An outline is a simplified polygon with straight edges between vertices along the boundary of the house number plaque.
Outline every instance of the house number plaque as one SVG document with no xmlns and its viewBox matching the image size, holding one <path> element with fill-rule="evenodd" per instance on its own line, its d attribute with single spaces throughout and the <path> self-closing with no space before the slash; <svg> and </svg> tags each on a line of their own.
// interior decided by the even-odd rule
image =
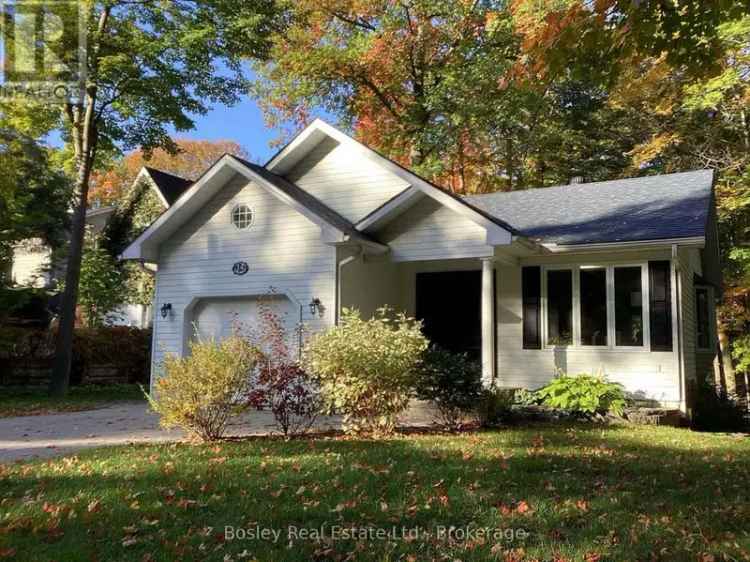
<svg viewBox="0 0 750 562">
<path fill-rule="evenodd" d="M 240 261 L 233 264 L 232 268 L 232 272 L 236 275 L 244 275 L 249 272 L 249 267 L 247 263 L 248 262 Z"/>
</svg>

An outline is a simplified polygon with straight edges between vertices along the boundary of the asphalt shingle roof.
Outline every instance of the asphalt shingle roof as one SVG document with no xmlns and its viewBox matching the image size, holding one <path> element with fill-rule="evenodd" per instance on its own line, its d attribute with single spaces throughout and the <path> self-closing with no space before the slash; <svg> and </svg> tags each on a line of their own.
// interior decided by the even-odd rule
<svg viewBox="0 0 750 562">
<path fill-rule="evenodd" d="M 564 245 L 654 240 L 704 236 L 711 204 L 713 177 L 713 170 L 701 170 L 690 172 L 590 183 L 467 196 L 465 200 L 472 205 L 516 228 L 524 236 L 543 242 Z"/>
<path fill-rule="evenodd" d="M 192 181 L 182 177 L 149 167 L 145 167 L 150 176 L 166 200 L 170 207 L 193 183 Z"/>
</svg>

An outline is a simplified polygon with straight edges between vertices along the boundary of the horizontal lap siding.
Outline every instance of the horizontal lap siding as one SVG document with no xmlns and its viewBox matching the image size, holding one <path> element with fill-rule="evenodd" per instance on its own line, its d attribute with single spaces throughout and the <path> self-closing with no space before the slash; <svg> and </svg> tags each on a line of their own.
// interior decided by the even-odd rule
<svg viewBox="0 0 750 562">
<path fill-rule="evenodd" d="M 701 274 L 701 267 L 700 250 L 693 248 L 680 248 L 678 255 L 680 264 L 681 288 L 681 312 L 683 320 L 683 341 L 685 377 L 687 381 L 694 381 L 696 377 L 696 344 L 697 334 L 696 325 L 697 321 L 694 280 L 694 274 Z"/>
<path fill-rule="evenodd" d="M 319 227 L 261 188 L 239 177 L 224 187 L 217 196 L 182 227 L 161 247 L 156 286 L 156 304 L 154 365 L 155 373 L 165 353 L 181 353 L 183 345 L 184 310 L 196 295 L 231 296 L 269 293 L 269 286 L 289 292 L 304 305 L 305 319 L 313 331 L 332 322 L 335 291 L 335 249 L 321 242 Z M 248 230 L 238 230 L 230 222 L 231 208 L 240 203 L 249 205 L 254 214 L 253 224 Z M 311 318 L 306 305 L 317 296 L 328 309 L 323 319 Z M 232 265 L 238 261 L 247 261 L 251 270 L 245 275 L 239 276 L 232 274 Z M 173 315 L 165 321 L 157 312 L 166 301 L 172 304 Z"/>
<path fill-rule="evenodd" d="M 414 206 L 388 224 L 375 235 L 379 240 L 389 245 L 391 249 L 391 256 L 394 261 L 411 261 L 445 259 L 455 259 L 488 256 L 493 255 L 493 249 L 485 243 L 486 233 L 483 228 L 430 198 L 424 198 Z"/>
<path fill-rule="evenodd" d="M 408 187 L 408 183 L 390 172 L 364 157 L 359 150 L 336 143 L 333 139 L 327 138 L 321 142 L 286 175 L 290 180 L 354 224 Z"/>
<path fill-rule="evenodd" d="M 656 400 L 675 407 L 679 401 L 679 383 L 674 352 L 657 352 L 573 349 L 558 351 L 552 349 L 528 350 L 522 348 L 521 267 L 499 266 L 497 272 L 498 378 L 501 386 L 537 389 L 549 382 L 559 368 L 570 374 L 602 372 L 611 380 L 622 383 L 629 392 L 646 399 Z M 575 263 L 576 257 L 553 257 L 548 261 Z M 622 256 L 620 262 L 645 260 L 642 254 L 639 259 Z M 600 259 L 608 261 L 619 261 L 610 255 Z M 584 263 L 593 263 L 595 258 Z M 663 257 L 653 255 L 651 259 Z"/>
</svg>

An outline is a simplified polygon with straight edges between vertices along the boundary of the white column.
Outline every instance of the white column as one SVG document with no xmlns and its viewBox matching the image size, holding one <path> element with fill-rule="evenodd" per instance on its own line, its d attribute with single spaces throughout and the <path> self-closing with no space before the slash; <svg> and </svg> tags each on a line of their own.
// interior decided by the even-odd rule
<svg viewBox="0 0 750 562">
<path fill-rule="evenodd" d="M 482 326 L 481 354 L 482 366 L 482 378 L 484 386 L 488 386 L 495 381 L 496 373 L 496 352 L 495 348 L 496 336 L 495 302 L 494 279 L 494 258 L 482 258 L 481 322 Z"/>
</svg>

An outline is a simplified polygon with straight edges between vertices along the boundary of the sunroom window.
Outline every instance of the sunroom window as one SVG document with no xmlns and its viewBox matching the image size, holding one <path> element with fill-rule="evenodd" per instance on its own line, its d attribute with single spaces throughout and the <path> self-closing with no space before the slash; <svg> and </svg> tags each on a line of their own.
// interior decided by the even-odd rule
<svg viewBox="0 0 750 562">
<path fill-rule="evenodd" d="M 614 267 L 615 315 L 615 345 L 620 346 L 643 346 L 644 338 L 642 268 L 638 267 Z"/>
<path fill-rule="evenodd" d="M 595 268 L 581 268 L 580 275 L 581 345 L 588 346 L 606 346 L 608 342 L 607 313 L 607 269 L 602 267 Z"/>
<path fill-rule="evenodd" d="M 570 345 L 573 341 L 572 308 L 573 293 L 572 270 L 547 270 L 547 330 L 548 334 L 547 343 L 551 345 Z"/>
<path fill-rule="evenodd" d="M 576 265 L 564 268 L 552 267 L 543 269 L 543 293 L 544 346 L 551 347 L 558 346 L 648 349 L 654 351 L 668 351 L 671 347 L 671 321 L 669 315 L 671 304 L 671 292 L 669 284 L 669 262 L 650 262 L 636 265 Z M 523 271 L 524 303 L 531 302 L 536 268 L 526 266 Z M 534 308 L 524 304 L 524 349 L 533 349 L 527 329 L 534 326 Z"/>
</svg>

